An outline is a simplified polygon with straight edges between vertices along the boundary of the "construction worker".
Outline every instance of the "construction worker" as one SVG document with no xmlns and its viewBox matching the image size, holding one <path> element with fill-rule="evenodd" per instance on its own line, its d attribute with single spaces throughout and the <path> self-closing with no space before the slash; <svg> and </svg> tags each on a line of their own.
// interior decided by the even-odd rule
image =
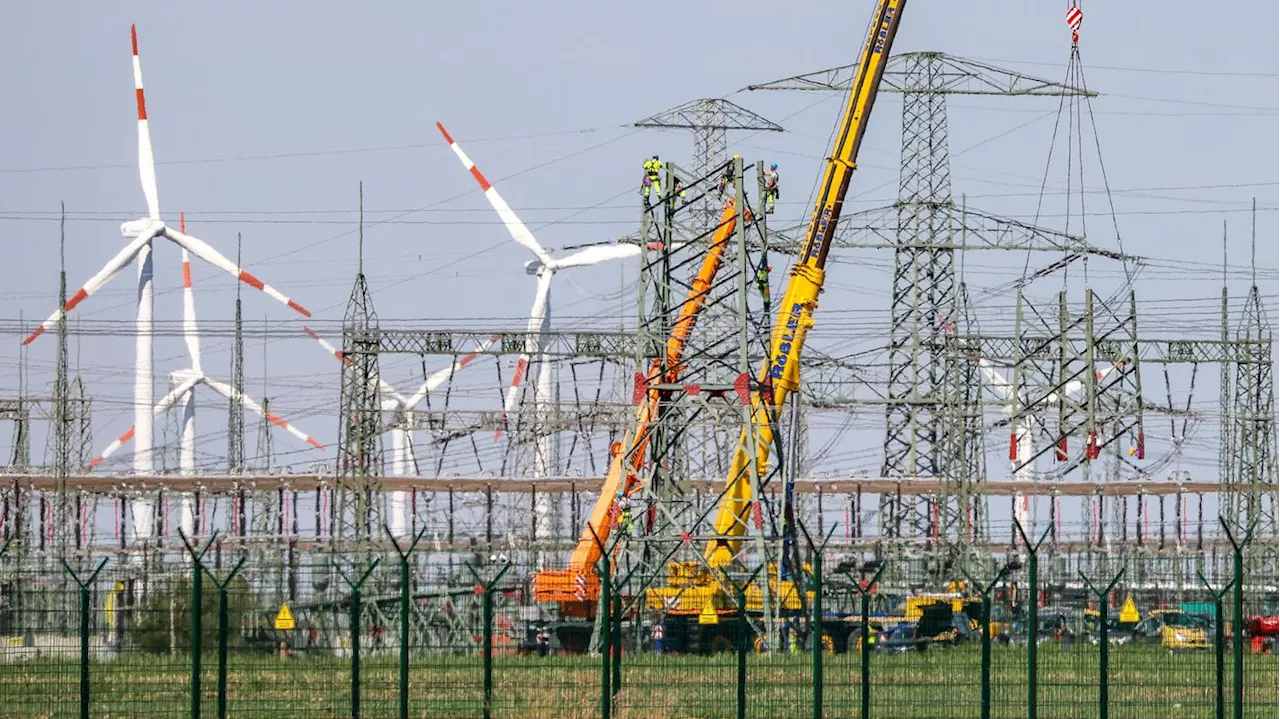
<svg viewBox="0 0 1280 719">
<path fill-rule="evenodd" d="M 651 158 L 643 163 L 644 176 L 642 186 L 642 192 L 647 205 L 651 187 L 660 197 L 662 193 L 661 188 L 661 172 L 664 168 L 664 163 L 659 159 L 659 155 L 655 153 Z"/>
<path fill-rule="evenodd" d="M 687 203 L 686 194 L 687 196 L 687 190 L 683 181 L 683 180 L 678 177 L 673 177 L 673 181 L 674 185 L 673 190 L 674 195 L 680 198 L 681 206 Z"/>
<path fill-rule="evenodd" d="M 624 495 L 619 498 L 620 511 L 619 526 L 622 533 L 629 536 L 632 534 L 633 526 L 632 512 L 629 498 Z"/>
<path fill-rule="evenodd" d="M 719 181 L 718 188 L 718 194 L 722 199 L 726 190 L 731 187 L 734 181 L 734 169 L 736 161 L 740 159 L 740 155 L 734 154 L 732 159 L 727 165 Z"/>
<path fill-rule="evenodd" d="M 768 170 L 764 173 L 765 189 L 765 198 L 766 214 L 772 214 L 774 210 L 774 206 L 776 201 L 779 196 L 778 183 L 779 178 L 776 163 L 771 163 Z"/>
</svg>

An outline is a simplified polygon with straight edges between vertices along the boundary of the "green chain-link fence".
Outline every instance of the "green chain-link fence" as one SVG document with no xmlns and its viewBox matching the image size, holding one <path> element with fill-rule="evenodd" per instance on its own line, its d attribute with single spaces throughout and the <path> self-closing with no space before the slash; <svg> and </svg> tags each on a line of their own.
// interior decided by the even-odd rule
<svg viewBox="0 0 1280 719">
<path fill-rule="evenodd" d="M 216 537 L 190 541 L 188 553 L 162 556 L 135 554 L 61 562 L 9 550 L 0 563 L 0 717 L 646 717 L 1245 717 L 1275 716 L 1278 701 L 1275 641 L 1254 617 L 1276 614 L 1274 546 L 1260 554 L 1242 537 L 1239 556 L 1197 564 L 1192 554 L 1066 557 L 1032 536 L 1022 537 L 997 560 L 955 546 L 896 557 L 841 556 L 809 547 L 799 568 L 757 567 L 686 573 L 684 588 L 696 601 L 648 590 L 680 583 L 663 574 L 648 575 L 619 558 L 592 609 L 579 616 L 559 616 L 533 601 L 531 576 L 558 556 L 441 553 L 408 537 L 377 555 L 310 554 L 308 562 L 235 545 Z"/>
</svg>

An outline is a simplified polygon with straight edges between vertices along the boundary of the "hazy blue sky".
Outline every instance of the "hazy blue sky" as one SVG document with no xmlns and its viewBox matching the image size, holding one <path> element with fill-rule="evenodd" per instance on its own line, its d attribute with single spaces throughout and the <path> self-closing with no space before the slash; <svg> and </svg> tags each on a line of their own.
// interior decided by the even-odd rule
<svg viewBox="0 0 1280 719">
<path fill-rule="evenodd" d="M 72 291 L 121 247 L 118 222 L 145 214 L 138 176 L 128 25 L 137 22 L 163 211 L 171 224 L 185 210 L 190 230 L 231 256 L 242 231 L 244 264 L 315 311 L 322 328 L 340 320 L 353 275 L 356 185 L 365 182 L 367 273 L 383 318 L 430 318 L 438 326 L 522 326 L 534 285 L 522 269 L 527 253 L 511 241 L 432 126 L 441 119 L 549 247 L 609 239 L 633 231 L 640 162 L 654 151 L 680 161 L 691 149 L 686 133 L 627 129 L 626 124 L 696 97 L 729 96 L 744 85 L 854 61 L 872 2 L 556 3 L 223 3 L 201 7 L 155 3 L 6 3 L 0 11 L 0 53 L 9 101 L 0 117 L 0 230 L 8 249 L 0 316 L 43 318 L 56 299 L 58 201 L 68 203 L 67 264 Z M 1143 330 L 1168 335 L 1199 297 L 1214 303 L 1223 219 L 1231 225 L 1234 295 L 1247 288 L 1248 202 L 1258 197 L 1258 260 L 1275 320 L 1277 249 L 1277 4 L 1272 0 L 1234 3 L 1228 14 L 1203 3 L 1086 3 L 1081 52 L 1090 86 L 1104 93 L 1093 105 L 1125 250 L 1160 260 L 1138 289 L 1153 311 Z M 1054 122 L 1053 99 L 957 98 L 949 106 L 953 192 L 988 210 L 1021 218 L 1034 213 Z M 910 1 L 894 51 L 942 50 L 1057 80 L 1064 76 L 1069 46 L 1063 3 Z M 778 218 L 800 220 L 841 102 L 838 97 L 743 92 L 731 98 L 788 128 L 788 134 L 741 137 L 732 147 L 749 159 L 778 160 L 787 192 Z M 269 360 L 277 406 L 325 442 L 336 437 L 337 365 L 300 337 L 270 343 Z M 94 396 L 99 448 L 131 423 L 132 340 L 92 336 L 83 342 L 81 364 Z M 888 254 L 838 257 L 823 305 L 861 308 L 866 321 L 844 325 L 865 346 L 882 343 L 887 318 Z M 890 94 L 878 102 L 847 211 L 888 203 L 896 190 L 901 101 Z M 556 322 L 561 328 L 591 322 L 606 294 L 615 307 L 619 288 L 634 268 L 581 271 L 556 287 Z M 133 324 L 134 271 L 130 269 L 75 313 L 90 326 L 107 321 Z M 156 244 L 156 321 L 180 320 L 178 251 Z M 230 318 L 233 282 L 198 265 L 197 307 L 210 328 Z M 209 409 L 201 413 L 203 464 L 222 454 L 225 413 Z M 157 398 L 163 393 L 163 374 L 187 365 L 179 337 L 156 340 Z M 1104 194 L 1087 196 L 1094 244 L 1116 247 Z M 971 285 L 999 284 L 1019 258 L 971 259 Z M 55 342 L 46 337 L 30 349 L 31 388 L 48 387 Z M 1065 169 L 1054 169 L 1041 225 L 1061 228 Z M 14 332 L 0 349 L 3 395 L 16 391 L 19 335 Z M 248 317 L 298 324 L 276 303 L 249 291 L 244 300 Z M 226 376 L 228 340 L 205 340 L 205 363 L 211 374 Z M 849 452 L 844 463 L 870 469 L 878 464 L 879 439 L 872 433 L 865 451 Z M 498 404 L 491 365 L 471 385 L 488 407 Z M 246 358 L 252 387 L 262 376 L 261 344 L 254 342 Z M 1090 136 L 1086 154 L 1088 188 L 1102 189 Z M 421 369 L 403 360 L 387 369 L 400 386 Z M 1095 262 L 1096 278 L 1117 277 Z"/>
</svg>

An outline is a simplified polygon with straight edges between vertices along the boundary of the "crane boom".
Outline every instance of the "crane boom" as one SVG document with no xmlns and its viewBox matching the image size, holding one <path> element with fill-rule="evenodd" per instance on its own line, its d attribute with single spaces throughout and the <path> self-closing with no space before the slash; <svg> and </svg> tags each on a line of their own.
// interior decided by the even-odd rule
<svg viewBox="0 0 1280 719">
<path fill-rule="evenodd" d="M 676 382 L 688 341 L 692 334 L 698 317 L 706 303 L 729 241 L 737 227 L 737 203 L 731 198 L 726 201 L 720 221 L 685 300 L 680 307 L 662 356 L 654 359 L 644 380 L 648 388 L 644 401 L 638 404 L 635 423 L 613 452 L 604 482 L 566 570 L 544 570 L 534 575 L 534 592 L 536 601 L 552 601 L 567 604 L 593 601 L 598 593 L 598 579 L 591 573 L 601 555 L 599 545 L 607 542 L 613 523 L 614 507 L 618 496 L 634 494 L 640 488 L 636 474 L 643 465 L 654 423 L 658 421 L 661 408 L 667 400 L 665 392 L 654 385 Z M 750 223 L 751 217 L 748 211 L 743 217 Z"/>
<path fill-rule="evenodd" d="M 771 351 L 761 372 L 757 390 L 752 397 L 751 424 L 741 432 L 714 523 L 715 538 L 708 543 L 704 556 L 711 567 L 722 567 L 732 562 L 739 550 L 753 502 L 753 488 L 749 471 L 762 477 L 773 438 L 773 423 L 788 394 L 798 389 L 800 356 L 825 278 L 825 264 L 856 161 L 906 0 L 878 0 L 838 133 L 826 167 L 804 244 L 791 271 L 771 336 Z M 748 430 L 756 433 L 754 448 L 748 444 Z"/>
</svg>

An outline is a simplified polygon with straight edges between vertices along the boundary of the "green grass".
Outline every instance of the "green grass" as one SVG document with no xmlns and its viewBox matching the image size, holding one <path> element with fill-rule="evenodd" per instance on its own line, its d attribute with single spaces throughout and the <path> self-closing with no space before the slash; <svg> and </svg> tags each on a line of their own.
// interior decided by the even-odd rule
<svg viewBox="0 0 1280 719">
<path fill-rule="evenodd" d="M 229 715 L 238 719 L 350 716 L 350 661 L 331 656 L 281 660 L 266 654 L 234 653 L 229 660 L 228 685 Z M 710 657 L 628 654 L 623 658 L 623 685 L 615 717 L 654 719 L 735 717 L 737 661 L 733 654 Z M 980 709 L 980 653 L 975 645 L 899 655 L 872 655 L 872 714 L 877 717 L 978 717 Z M 1214 657 L 1210 654 L 1171 655 L 1157 647 L 1116 647 L 1111 651 L 1110 704 L 1112 717 L 1213 717 L 1214 704 Z M 497 656 L 494 671 L 494 717 L 599 717 L 600 675 L 599 658 Z M 126 654 L 116 660 L 91 664 L 92 716 L 114 719 L 128 717 L 186 717 L 190 715 L 190 666 L 185 657 Z M 79 715 L 79 665 L 74 660 L 46 659 L 0 665 L 0 717 L 47 718 Z M 411 673 L 411 716 L 437 718 L 482 716 L 482 661 L 472 654 L 464 656 L 414 656 Z M 1053 645 L 1040 647 L 1040 717 L 1097 717 L 1099 659 L 1095 647 L 1078 645 L 1066 652 Z M 811 716 L 812 689 L 810 656 L 748 655 L 747 716 L 780 719 Z M 1026 717 L 1026 648 L 994 647 L 992 657 L 992 717 Z M 365 657 L 362 663 L 362 717 L 397 716 L 398 664 L 394 650 Z M 861 666 L 858 654 L 825 656 L 825 717 L 859 716 Z M 1278 701 L 1276 656 L 1246 656 L 1246 716 L 1274 718 Z M 216 657 L 211 654 L 202 659 L 202 716 L 216 717 Z M 1228 712 L 1230 716 L 1231 661 L 1226 657 Z"/>
</svg>

